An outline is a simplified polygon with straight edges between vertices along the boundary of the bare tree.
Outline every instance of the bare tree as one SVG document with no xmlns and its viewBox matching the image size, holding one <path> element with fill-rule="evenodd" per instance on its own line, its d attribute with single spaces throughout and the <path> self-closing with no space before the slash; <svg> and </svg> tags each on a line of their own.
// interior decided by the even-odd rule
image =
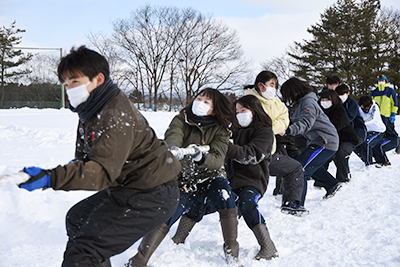
<svg viewBox="0 0 400 267">
<path fill-rule="evenodd" d="M 235 88 L 243 84 L 241 78 L 248 68 L 248 63 L 243 60 L 243 53 L 236 32 L 231 30 L 220 22 L 212 18 L 206 17 L 193 9 L 179 9 L 175 7 L 154 7 L 147 5 L 132 13 L 129 19 L 121 19 L 113 22 L 114 32 L 112 38 L 113 44 L 121 48 L 119 55 L 131 72 L 138 73 L 133 79 L 138 79 L 135 86 L 141 87 L 148 94 L 149 102 L 154 103 L 156 107 L 159 96 L 168 94 L 171 101 L 174 91 L 180 99 L 182 89 L 188 102 L 203 86 L 210 86 L 222 90 Z"/>
<path fill-rule="evenodd" d="M 33 83 L 38 84 L 58 84 L 57 67 L 60 61 L 60 56 L 55 54 L 43 53 L 38 53 L 33 56 L 31 60 L 24 64 L 24 65 L 29 72 L 23 79 L 19 79 L 25 84 L 29 84 Z"/>
<path fill-rule="evenodd" d="M 265 60 L 261 65 L 264 70 L 268 70 L 276 74 L 280 83 L 288 79 L 294 75 L 293 69 L 294 67 L 293 62 L 292 64 L 291 59 L 287 52 L 285 52 L 280 56 Z"/>
<path fill-rule="evenodd" d="M 106 58 L 109 64 L 110 70 L 110 76 L 113 80 L 122 90 L 127 91 L 130 89 L 125 88 L 130 86 L 135 84 L 131 82 L 136 79 L 134 73 L 130 70 L 125 62 L 123 55 L 124 51 L 122 51 L 117 45 L 113 44 L 111 38 L 101 33 L 95 33 L 90 32 L 87 36 L 91 44 L 94 48 L 96 50 Z M 138 89 L 135 87 L 134 85 L 134 89 Z"/>
<path fill-rule="evenodd" d="M 113 36 L 114 43 L 123 49 L 126 63 L 133 70 L 139 70 L 142 77 L 143 86 L 147 88 L 149 95 L 149 103 L 153 102 L 156 109 L 159 90 L 170 61 L 181 45 L 177 42 L 182 40 L 177 37 L 181 34 L 181 29 L 184 21 L 190 18 L 192 12 L 181 11 L 174 7 L 154 7 L 147 5 L 132 13 L 130 19 L 122 19 L 114 21 L 113 25 L 115 33 Z"/>
<path fill-rule="evenodd" d="M 191 20 L 187 20 L 184 26 L 184 35 L 182 33 L 183 43 L 176 55 L 175 60 L 184 85 L 187 101 L 191 100 L 193 96 L 197 94 L 200 89 L 205 86 L 211 86 L 217 89 L 234 89 L 242 86 L 244 82 L 241 77 L 248 71 L 249 64 L 243 60 L 243 52 L 239 43 L 237 33 L 213 18 L 207 18 L 197 12 L 197 16 Z"/>
</svg>

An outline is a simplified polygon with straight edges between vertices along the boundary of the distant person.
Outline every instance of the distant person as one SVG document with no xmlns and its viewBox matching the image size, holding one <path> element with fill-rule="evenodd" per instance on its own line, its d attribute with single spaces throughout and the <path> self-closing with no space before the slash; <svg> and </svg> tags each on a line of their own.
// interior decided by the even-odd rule
<svg viewBox="0 0 400 267">
<path fill-rule="evenodd" d="M 312 87 L 305 82 L 297 78 L 289 78 L 281 87 L 282 100 L 290 106 L 289 110 L 290 114 L 291 123 L 285 131 L 281 135 L 286 134 L 294 136 L 300 134 L 307 139 L 307 146 L 297 159 L 303 165 L 305 183 L 304 181 L 302 200 L 300 205 L 304 205 L 307 191 L 307 178 L 313 177 L 326 191 L 324 198 L 329 198 L 334 196 L 341 187 L 340 182 L 331 175 L 323 166 L 336 152 L 339 146 L 339 138 L 336 129 L 322 110 L 317 101 L 317 96 Z"/>
<path fill-rule="evenodd" d="M 304 185 L 304 176 L 302 166 L 299 162 L 289 156 L 276 151 L 277 146 L 275 138 L 271 153 L 272 157 L 269 167 L 269 172 L 271 176 L 276 176 L 278 191 L 282 186 L 282 201 L 281 212 L 287 214 L 298 216 L 308 215 L 309 211 L 305 209 L 303 204 L 300 204 Z M 284 132 L 288 126 L 289 120 L 288 110 L 286 106 L 276 95 L 276 91 L 278 87 L 278 80 L 276 75 L 269 71 L 261 71 L 256 78 L 254 84 L 248 85 L 244 87 L 246 89 L 244 95 L 252 95 L 258 98 L 265 112 L 272 119 L 272 127 L 274 135 Z"/>
<path fill-rule="evenodd" d="M 339 86 L 341 82 L 339 77 L 335 75 L 331 75 L 326 78 L 326 86 L 322 88 L 321 92 L 318 94 L 320 94 L 324 91 L 328 89 L 333 90 L 334 90 Z"/>
<path fill-rule="evenodd" d="M 341 84 L 335 90 L 342 102 L 347 114 L 349 120 L 354 129 L 358 136 L 364 140 L 366 139 L 367 131 L 364 121 L 360 114 L 360 110 L 357 101 L 353 99 L 350 95 L 350 91 L 349 87 L 345 84 Z"/>
<path fill-rule="evenodd" d="M 62 58 L 58 66 L 58 78 L 65 86 L 71 110 L 79 115 L 79 122 L 76 141 L 75 160 L 68 164 L 47 170 L 36 167 L 25 168 L 24 171 L 32 177 L 18 186 L 30 191 L 43 188 L 52 188 L 56 190 L 89 190 L 98 192 L 74 205 L 68 212 L 66 218 L 66 228 L 68 239 L 62 267 L 86 266 L 101 267 L 111 266 L 109 258 L 124 251 L 146 234 L 150 232 L 170 217 L 177 208 L 179 193 L 176 177 L 181 169 L 179 162 L 168 150 L 167 144 L 157 138 L 155 133 L 146 120 L 127 97 L 109 77 L 109 65 L 105 58 L 96 52 L 82 46 L 77 49 L 72 49 L 68 55 Z"/>
<path fill-rule="evenodd" d="M 325 168 L 328 169 L 329 164 L 332 159 L 337 167 L 336 174 L 336 179 L 340 182 L 350 182 L 350 177 L 349 158 L 355 147 L 363 142 L 363 141 L 356 133 L 354 129 L 351 125 L 347 116 L 346 111 L 342 104 L 342 102 L 337 93 L 333 90 L 326 90 L 320 94 L 320 105 L 325 114 L 327 115 L 331 122 L 335 127 L 338 133 L 339 137 L 339 147 L 337 151 L 333 157 L 324 164 Z"/>
<path fill-rule="evenodd" d="M 382 115 L 381 116 L 382 120 L 386 127 L 386 130 L 382 139 L 379 144 L 376 145 L 373 149 L 373 156 L 375 159 L 376 164 L 375 166 L 379 168 L 380 167 L 392 166 L 386 154 L 386 152 L 387 152 L 396 148 L 399 144 L 399 138 L 396 132 L 390 127 L 388 118 Z"/>
<path fill-rule="evenodd" d="M 380 143 L 383 137 L 386 130 L 386 127 L 382 120 L 380 112 L 379 107 L 371 97 L 367 95 L 363 95 L 365 96 L 360 97 L 359 102 L 360 114 L 363 119 L 367 129 L 367 135 L 366 139 L 362 144 L 355 148 L 354 152 L 358 155 L 365 164 L 367 168 L 373 163 L 373 148 Z"/>
<path fill-rule="evenodd" d="M 395 126 L 394 124 L 398 110 L 398 101 L 396 93 L 393 88 L 389 87 L 388 81 L 385 75 L 382 74 L 377 76 L 377 84 L 375 85 L 375 89 L 371 92 L 371 96 L 374 101 L 378 104 L 381 114 L 386 117 L 389 121 L 389 125 L 395 132 Z M 400 147 L 396 148 L 396 153 L 400 154 Z"/>
</svg>

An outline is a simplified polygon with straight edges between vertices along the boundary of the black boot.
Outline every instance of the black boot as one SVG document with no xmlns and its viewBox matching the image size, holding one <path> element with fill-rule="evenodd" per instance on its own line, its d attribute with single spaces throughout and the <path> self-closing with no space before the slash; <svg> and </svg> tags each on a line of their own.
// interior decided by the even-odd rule
<svg viewBox="0 0 400 267">
<path fill-rule="evenodd" d="M 147 264 L 151 256 L 164 238 L 169 231 L 169 227 L 164 223 L 148 234 L 143 237 L 141 242 L 138 248 L 138 252 L 134 257 L 130 258 L 127 267 L 143 267 L 147 266 Z"/>
<path fill-rule="evenodd" d="M 256 260 L 264 259 L 269 260 L 275 257 L 278 257 L 278 253 L 274 244 L 271 239 L 267 228 L 265 224 L 256 224 L 258 225 L 254 226 L 252 230 L 261 248 L 260 250 L 255 257 Z"/>
<path fill-rule="evenodd" d="M 283 177 L 279 175 L 277 176 L 276 177 L 276 186 L 274 190 L 273 189 L 273 193 L 274 197 L 276 195 L 282 195 L 282 185 Z"/>
<path fill-rule="evenodd" d="M 239 244 L 236 239 L 237 239 L 237 228 L 238 222 L 237 218 L 238 214 L 238 207 L 234 208 L 217 210 L 219 211 L 221 227 L 224 240 L 224 245 L 223 247 L 226 259 L 227 259 L 228 263 L 238 262 L 239 248 Z"/>
<path fill-rule="evenodd" d="M 106 260 L 99 265 L 97 266 L 100 267 L 112 267 L 111 264 L 110 260 L 108 259 Z"/>
<path fill-rule="evenodd" d="M 190 232 L 196 223 L 197 222 L 193 220 L 184 215 L 183 215 L 180 220 L 176 233 L 172 239 L 175 244 L 183 244 L 185 241 Z"/>
</svg>

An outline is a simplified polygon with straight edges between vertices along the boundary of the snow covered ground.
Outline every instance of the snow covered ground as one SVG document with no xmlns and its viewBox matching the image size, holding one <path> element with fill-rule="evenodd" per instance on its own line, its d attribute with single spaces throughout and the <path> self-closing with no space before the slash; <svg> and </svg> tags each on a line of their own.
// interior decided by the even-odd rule
<svg viewBox="0 0 400 267">
<path fill-rule="evenodd" d="M 306 206 L 310 211 L 310 215 L 302 218 L 282 214 L 279 209 L 281 198 L 272 196 L 272 191 L 275 186 L 275 178 L 271 177 L 267 193 L 259 203 L 260 209 L 266 220 L 272 238 L 281 256 L 271 261 L 256 261 L 252 259 L 260 248 L 253 234 L 241 218 L 239 223 L 240 258 L 245 267 L 274 266 L 322 266 L 400 266 L 400 155 L 388 152 L 392 167 L 364 170 L 362 162 L 352 153 L 350 160 L 351 170 L 353 179 L 340 190 L 335 197 L 327 200 L 321 200 L 326 191 L 313 188 L 313 182 L 309 180 Z M 0 267 L 56 267 L 61 265 L 64 250 L 67 240 L 64 223 L 66 213 L 72 205 L 93 193 L 85 191 L 66 192 L 50 190 L 29 192 L 14 185 L 0 187 Z M 51 109 L 25 109 L 0 110 L 0 175 L 16 172 L 27 166 L 50 168 L 68 163 L 74 156 L 74 145 L 78 116 L 66 109 L 57 110 Z M 173 226 L 168 236 L 162 243 L 149 262 L 151 267 L 176 267 L 181 266 L 202 267 L 216 267 L 225 266 L 222 247 L 223 241 L 217 214 L 212 214 L 196 225 L 187 240 L 186 244 L 175 246 L 170 238 L 175 232 L 177 224 Z M 161 112 L 142 112 L 159 137 L 163 138 L 164 132 L 175 113 Z M 138 242 L 125 252 L 110 259 L 114 267 L 122 267 L 132 255 L 136 253 Z M 396 121 L 396 130 L 400 133 L 400 115 Z M 331 164 L 329 171 L 335 174 L 335 166 Z"/>
</svg>

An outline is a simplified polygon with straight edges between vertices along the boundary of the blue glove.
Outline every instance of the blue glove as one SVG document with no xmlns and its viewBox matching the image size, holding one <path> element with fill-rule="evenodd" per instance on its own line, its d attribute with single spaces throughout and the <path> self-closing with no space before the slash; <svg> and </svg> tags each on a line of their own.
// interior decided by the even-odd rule
<svg viewBox="0 0 400 267">
<path fill-rule="evenodd" d="M 191 158 L 197 163 L 201 164 L 203 162 L 204 158 L 204 156 L 200 149 L 199 149 L 197 145 L 193 144 L 192 144 L 187 147 L 188 148 L 193 148 L 195 151 L 195 153 L 187 155 Z"/>
<path fill-rule="evenodd" d="M 47 170 L 42 170 L 41 168 L 35 167 L 29 167 L 23 169 L 24 172 L 31 176 L 31 178 L 27 181 L 23 183 L 19 184 L 19 187 L 25 189 L 29 191 L 32 191 L 36 189 L 41 189 L 41 188 L 45 189 L 50 187 L 51 186 L 50 181 L 50 172 Z"/>
<path fill-rule="evenodd" d="M 389 118 L 390 123 L 394 123 L 395 121 L 395 119 L 396 113 L 394 113 L 392 112 L 390 117 Z"/>
</svg>

